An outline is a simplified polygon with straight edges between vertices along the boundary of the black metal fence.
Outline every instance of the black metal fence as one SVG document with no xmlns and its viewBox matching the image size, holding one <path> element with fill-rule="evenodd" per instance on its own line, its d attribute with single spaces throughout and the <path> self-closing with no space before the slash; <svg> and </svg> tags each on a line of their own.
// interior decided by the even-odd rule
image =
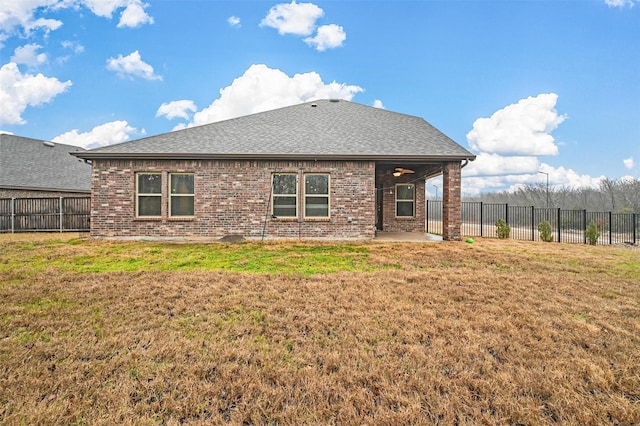
<svg viewBox="0 0 640 426">
<path fill-rule="evenodd" d="M 90 197 L 57 197 L 53 198 L 0 198 L 0 233 L 35 232 L 80 232 L 89 231 L 90 211 Z"/>
<path fill-rule="evenodd" d="M 461 233 L 465 236 L 497 237 L 496 230 L 496 222 L 502 218 L 511 228 L 510 239 L 537 241 L 541 239 L 538 227 L 544 220 L 550 224 L 555 242 L 587 244 L 587 228 L 592 221 L 596 224 L 599 237 L 596 244 L 636 244 L 640 239 L 640 215 L 635 213 L 589 212 L 585 210 L 565 210 L 558 208 L 538 208 L 531 206 L 513 206 L 506 204 L 495 204 L 479 202 L 462 202 L 462 226 Z M 427 201 L 426 205 L 427 213 L 427 233 L 442 234 L 442 201 Z"/>
<path fill-rule="evenodd" d="M 510 239 L 540 241 L 539 224 L 547 220 L 553 231 L 555 242 L 587 244 L 587 227 L 593 220 L 599 233 L 598 244 L 637 244 L 640 240 L 640 214 L 632 213 L 627 214 L 607 212 L 589 212 L 585 210 L 565 210 L 557 208 L 538 208 L 531 206 L 516 206 L 478 202 L 462 202 L 462 235 L 466 236 L 497 237 L 495 223 L 501 218 L 511 227 Z M 0 198 L 0 233 L 33 232 L 89 232 L 90 212 L 90 197 L 56 197 L 54 198 Z M 442 234 L 442 201 L 426 201 L 426 228 L 429 233 Z"/>
</svg>

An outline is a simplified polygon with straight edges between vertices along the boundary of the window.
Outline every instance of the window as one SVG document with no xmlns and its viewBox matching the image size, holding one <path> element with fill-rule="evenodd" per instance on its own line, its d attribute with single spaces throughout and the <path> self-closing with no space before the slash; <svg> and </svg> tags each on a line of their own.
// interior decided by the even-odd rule
<svg viewBox="0 0 640 426">
<path fill-rule="evenodd" d="M 305 218 L 328 218 L 330 210 L 329 205 L 329 196 L 330 180 L 328 174 L 305 174 L 301 184 L 298 179 L 298 174 L 292 173 L 277 173 L 272 175 L 272 212 L 273 216 L 281 218 L 297 218 L 299 201 L 298 192 L 303 189 L 304 196 L 302 200 L 305 204 L 300 208 L 303 210 Z"/>
<path fill-rule="evenodd" d="M 162 191 L 161 178 L 161 173 L 138 173 L 136 176 L 137 183 L 136 184 L 137 191 L 136 198 L 136 215 L 139 217 L 161 217 L 161 195 Z"/>
<path fill-rule="evenodd" d="M 415 207 L 415 186 L 412 184 L 397 184 L 396 187 L 396 217 L 414 217 Z"/>
<path fill-rule="evenodd" d="M 194 216 L 194 173 L 171 173 L 169 176 L 169 208 L 170 216 Z"/>
<path fill-rule="evenodd" d="M 298 183 L 296 174 L 272 174 L 272 214 L 277 217 L 297 217 L 297 189 Z"/>
<path fill-rule="evenodd" d="M 305 174 L 304 179 L 305 206 L 304 213 L 305 217 L 317 217 L 324 218 L 329 217 L 329 175 L 325 174 Z"/>
</svg>

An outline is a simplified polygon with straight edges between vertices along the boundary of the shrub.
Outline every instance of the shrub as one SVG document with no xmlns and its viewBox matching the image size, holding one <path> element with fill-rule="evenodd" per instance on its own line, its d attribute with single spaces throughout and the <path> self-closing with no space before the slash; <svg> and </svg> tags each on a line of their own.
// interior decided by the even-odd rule
<svg viewBox="0 0 640 426">
<path fill-rule="evenodd" d="M 592 220 L 587 227 L 585 235 L 588 243 L 591 245 L 595 245 L 600 235 L 599 231 L 598 233 L 598 228 L 595 222 Z"/>
<path fill-rule="evenodd" d="M 540 233 L 540 239 L 545 242 L 552 242 L 554 238 L 553 235 L 551 226 L 549 222 L 545 220 L 539 224 L 538 229 Z"/>
<path fill-rule="evenodd" d="M 510 226 L 502 219 L 498 219 L 496 223 L 495 222 L 497 238 L 501 239 L 508 239 L 510 235 Z"/>
</svg>

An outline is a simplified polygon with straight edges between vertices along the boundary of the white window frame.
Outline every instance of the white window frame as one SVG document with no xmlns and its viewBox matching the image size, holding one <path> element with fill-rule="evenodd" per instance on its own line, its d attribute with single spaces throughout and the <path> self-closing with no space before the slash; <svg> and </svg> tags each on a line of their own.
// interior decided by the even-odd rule
<svg viewBox="0 0 640 426">
<path fill-rule="evenodd" d="M 331 206 L 331 177 L 329 173 L 305 173 L 304 178 L 302 183 L 303 187 L 304 199 L 303 213 L 305 219 L 326 219 L 330 218 Z M 306 176 L 326 176 L 327 180 L 327 194 L 306 194 Z M 307 216 L 307 198 L 327 198 L 327 216 Z"/>
<path fill-rule="evenodd" d="M 399 183 L 395 185 L 395 214 L 396 218 L 415 218 L 416 211 L 415 206 L 416 208 L 416 188 L 415 184 L 407 183 Z M 401 199 L 397 197 L 399 192 L 397 188 L 401 186 L 409 186 L 413 188 L 413 197 L 410 199 Z M 398 203 L 412 203 L 412 215 L 398 215 Z"/>
<path fill-rule="evenodd" d="M 169 172 L 168 175 L 168 191 L 169 195 L 168 216 L 173 218 L 190 217 L 195 217 L 195 173 L 191 172 Z M 178 175 L 189 175 L 193 177 L 193 193 L 175 194 L 171 192 L 172 184 L 172 177 Z M 172 203 L 175 198 L 188 198 L 190 197 L 193 201 L 193 214 L 189 215 L 172 215 Z"/>
<path fill-rule="evenodd" d="M 162 172 L 136 172 L 135 185 L 136 200 L 135 207 L 135 213 L 137 218 L 158 218 L 162 217 Z M 146 175 L 158 175 L 160 179 L 160 192 L 156 193 L 143 193 L 139 192 L 140 185 L 139 182 L 140 177 Z M 160 200 L 160 210 L 157 215 L 140 215 L 139 211 L 140 205 L 140 197 L 158 197 Z"/>
</svg>

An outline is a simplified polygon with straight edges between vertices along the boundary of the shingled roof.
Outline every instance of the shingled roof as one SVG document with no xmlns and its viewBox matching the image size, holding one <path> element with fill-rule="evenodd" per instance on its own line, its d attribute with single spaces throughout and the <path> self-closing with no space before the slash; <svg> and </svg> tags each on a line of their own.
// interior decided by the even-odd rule
<svg viewBox="0 0 640 426">
<path fill-rule="evenodd" d="M 0 188 L 73 192 L 89 192 L 91 188 L 91 166 L 84 161 L 68 154 L 85 150 L 79 147 L 5 134 L 0 134 Z"/>
<path fill-rule="evenodd" d="M 107 158 L 186 159 L 332 159 L 452 161 L 463 160 L 473 160 L 475 156 L 421 118 L 380 109 L 342 100 L 319 100 L 181 130 L 86 151 L 73 153 L 77 157 L 89 159 Z"/>
</svg>

